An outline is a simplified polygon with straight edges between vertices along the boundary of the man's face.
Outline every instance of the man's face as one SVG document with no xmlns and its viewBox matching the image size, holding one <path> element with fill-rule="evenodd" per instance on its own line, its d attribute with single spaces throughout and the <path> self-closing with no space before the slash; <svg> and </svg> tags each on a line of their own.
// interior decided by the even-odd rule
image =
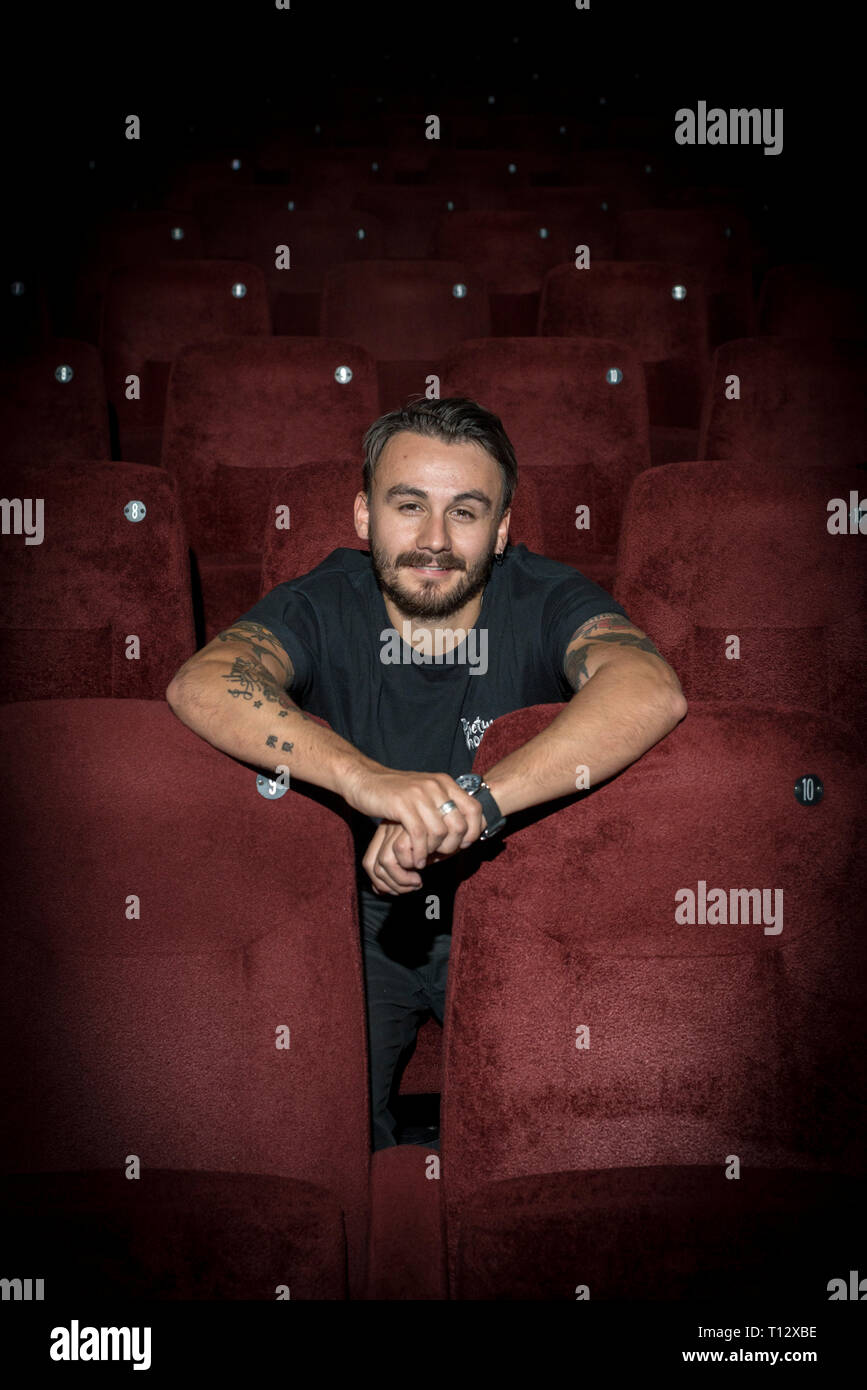
<svg viewBox="0 0 867 1390">
<path fill-rule="evenodd" d="M 374 572 L 381 590 L 407 618 L 435 621 L 451 617 L 482 592 L 490 576 L 496 551 L 504 548 L 508 532 L 509 513 L 498 523 L 503 478 L 496 462 L 480 445 L 464 442 L 449 443 L 403 431 L 389 439 L 378 461 L 368 507 L 361 492 L 356 500 L 355 520 L 358 536 L 368 540 Z"/>
</svg>

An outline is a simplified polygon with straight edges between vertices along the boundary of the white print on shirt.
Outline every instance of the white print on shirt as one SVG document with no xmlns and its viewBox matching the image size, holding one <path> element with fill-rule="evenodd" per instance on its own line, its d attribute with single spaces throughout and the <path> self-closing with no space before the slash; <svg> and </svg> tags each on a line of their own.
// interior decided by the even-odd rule
<svg viewBox="0 0 867 1390">
<path fill-rule="evenodd" d="M 493 723 L 493 719 L 486 720 L 479 716 L 470 724 L 465 718 L 461 717 L 461 723 L 463 727 L 468 749 L 472 751 L 480 746 L 485 729 Z"/>
</svg>

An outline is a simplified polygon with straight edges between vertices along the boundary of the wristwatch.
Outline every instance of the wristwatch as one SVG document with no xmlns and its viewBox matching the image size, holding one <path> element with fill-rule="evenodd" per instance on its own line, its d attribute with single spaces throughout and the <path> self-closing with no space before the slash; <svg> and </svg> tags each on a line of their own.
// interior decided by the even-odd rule
<svg viewBox="0 0 867 1390">
<path fill-rule="evenodd" d="M 490 838 L 502 829 L 506 821 L 489 788 L 478 773 L 468 773 L 456 776 L 455 781 L 459 787 L 469 795 L 477 798 L 481 804 L 486 825 L 479 839 L 485 840 Z"/>
</svg>

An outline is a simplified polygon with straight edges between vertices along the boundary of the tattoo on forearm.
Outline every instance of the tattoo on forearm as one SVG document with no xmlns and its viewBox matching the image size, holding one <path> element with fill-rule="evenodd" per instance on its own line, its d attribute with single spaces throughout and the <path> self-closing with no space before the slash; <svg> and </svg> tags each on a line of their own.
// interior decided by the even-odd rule
<svg viewBox="0 0 867 1390">
<path fill-rule="evenodd" d="M 567 681 L 576 693 L 591 679 L 585 662 L 593 642 L 604 642 L 638 649 L 664 659 L 650 639 L 639 631 L 620 614 L 606 614 L 589 620 L 575 631 L 570 639 L 570 644 L 583 637 L 587 640 L 567 652 L 564 664 L 564 670 Z"/>
<path fill-rule="evenodd" d="M 276 747 L 277 739 L 278 736 L 271 734 L 266 739 L 266 746 L 271 747 Z M 286 752 L 291 752 L 294 747 L 294 742 L 282 742 L 281 751 Z"/>
</svg>

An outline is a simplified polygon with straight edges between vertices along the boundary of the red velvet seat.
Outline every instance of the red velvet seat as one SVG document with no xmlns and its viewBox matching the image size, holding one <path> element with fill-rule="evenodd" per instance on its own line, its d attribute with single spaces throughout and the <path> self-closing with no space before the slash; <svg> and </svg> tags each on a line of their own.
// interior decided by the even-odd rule
<svg viewBox="0 0 867 1390">
<path fill-rule="evenodd" d="M 114 271 L 106 289 L 100 338 L 109 399 L 118 416 L 122 454 L 149 463 L 158 463 L 166 388 L 171 362 L 182 345 L 245 335 L 270 335 L 271 327 L 265 278 L 258 266 L 239 261 L 214 260 L 152 266 Z M 128 379 L 132 374 L 139 378 L 140 399 L 127 399 Z"/>
<path fill-rule="evenodd" d="M 436 237 L 435 251 L 438 257 L 466 264 L 487 283 L 491 310 L 492 329 L 495 334 L 506 336 L 534 335 L 542 280 L 546 272 L 556 264 L 572 259 L 572 239 L 557 225 L 549 226 L 533 212 L 515 211 L 477 211 L 451 212 L 440 219 Z"/>
<path fill-rule="evenodd" d="M 274 1299 L 281 1285 L 296 1299 L 358 1297 L 365 1272 L 369 1156 L 364 1003 L 350 828 L 331 806 L 294 788 L 275 800 L 258 795 L 256 771 L 210 746 L 179 721 L 163 701 L 69 700 L 13 705 L 0 711 L 2 774 L 9 826 L 1 847 L 9 917 L 2 935 L 3 1149 L 0 1204 L 9 1254 L 82 1297 Z M 140 1161 L 140 1177 L 130 1178 L 131 1155 Z"/>
<path fill-rule="evenodd" d="M 665 465 L 642 474 L 633 482 L 623 515 L 614 595 L 636 624 L 649 633 L 678 675 L 687 698 L 721 702 L 727 708 L 752 704 L 811 711 L 849 723 L 854 746 L 863 738 L 864 708 L 862 672 L 867 652 L 867 582 L 858 535 L 829 533 L 829 499 L 839 498 L 848 515 L 851 493 L 863 493 L 863 472 L 849 470 L 768 463 L 698 462 Z"/>
<path fill-rule="evenodd" d="M 379 413 L 375 365 L 361 348 L 343 341 L 324 338 L 249 338 L 184 347 L 175 359 L 168 391 L 162 463 L 177 479 L 192 546 L 196 555 L 207 641 L 257 600 L 263 536 L 274 527 L 274 515 L 268 511 L 268 497 L 276 478 L 288 467 L 319 458 L 359 458 L 363 434 Z M 350 379 L 344 382 L 336 375 L 348 367 Z"/>
<path fill-rule="evenodd" d="M 401 406 L 410 393 L 425 393 L 427 376 L 438 373 L 440 360 L 450 348 L 465 338 L 490 336 L 490 313 L 485 282 L 462 264 L 442 261 L 375 261 L 338 266 L 326 273 L 320 323 L 320 334 L 359 343 L 377 360 L 381 407 L 384 412 Z"/>
<path fill-rule="evenodd" d="M 356 195 L 353 206 L 376 216 L 382 226 L 384 241 L 384 256 L 391 259 L 425 259 L 434 257 L 437 228 L 441 217 L 466 207 L 466 195 L 455 186 L 446 183 L 440 186 L 418 185 L 390 185 L 362 190 Z"/>
<path fill-rule="evenodd" d="M 706 298 L 701 277 L 692 267 L 670 263 L 591 260 L 589 268 L 578 270 L 572 264 L 549 270 L 543 285 L 538 324 L 539 335 L 598 337 L 620 342 L 634 350 L 645 369 L 651 430 L 651 454 L 654 462 L 668 460 L 672 449 L 682 449 L 695 456 L 701 402 L 708 378 L 709 344 Z"/>
<path fill-rule="evenodd" d="M 334 199 L 338 207 L 347 210 L 352 206 L 354 197 L 360 190 L 389 184 L 393 178 L 392 156 L 383 144 L 364 147 L 300 150 L 294 153 L 290 166 L 292 179 Z"/>
<path fill-rule="evenodd" d="M 309 335 L 318 332 L 320 300 L 326 270 L 347 261 L 374 259 L 384 254 L 383 230 L 377 218 L 370 214 L 341 209 L 335 201 L 331 209 L 322 205 L 328 194 L 317 193 L 314 188 L 296 199 L 296 188 L 257 188 L 242 196 L 196 202 L 203 224 L 204 243 L 208 256 L 239 259 L 258 265 L 266 279 L 275 334 Z M 289 267 L 277 268 L 276 248 L 289 247 Z"/>
<path fill-rule="evenodd" d="M 749 221 L 736 207 L 715 205 L 702 208 L 639 209 L 620 213 L 617 229 L 617 259 L 628 261 L 671 261 L 693 267 L 702 274 L 707 296 L 710 345 L 755 333 L 756 314 L 752 286 L 752 269 L 760 264 L 761 251 L 753 245 Z"/>
<path fill-rule="evenodd" d="M 452 1299 L 574 1299 L 583 1284 L 592 1300 L 767 1297 L 767 1290 L 822 1301 L 831 1272 L 848 1268 L 863 1238 L 865 1053 L 857 1044 L 864 1001 L 865 942 L 856 915 L 866 861 L 857 812 L 866 780 L 846 726 L 800 707 L 797 714 L 771 706 L 710 709 L 696 701 L 678 727 L 634 764 L 552 815 L 537 807 L 458 889 L 445 1024 L 445 1064 L 441 1146 Z M 674 916 L 687 889 L 698 895 L 705 891 L 775 887 L 785 894 L 764 918 L 725 924 L 680 924 Z M 482 773 L 548 725 L 563 706 L 547 705 L 505 716 L 488 729 L 475 762 Z M 828 794 L 809 809 L 792 795 L 796 776 L 821 771 Z"/>
<path fill-rule="evenodd" d="M 89 343 L 68 339 L 52 339 L 41 351 L 24 357 L 0 359 L 0 456 L 5 464 L 111 458 L 108 409 L 102 363 L 97 349 Z"/>
<path fill-rule="evenodd" d="M 534 150 L 447 148 L 434 149 L 429 168 L 428 177 L 430 182 L 453 184 L 462 190 L 471 208 L 486 209 L 496 205 L 497 195 L 511 189 L 549 180 L 544 174 L 559 171 L 559 157 Z"/>
<path fill-rule="evenodd" d="M 761 464 L 772 458 L 791 467 L 856 467 L 864 461 L 867 450 L 867 347 L 861 342 L 839 339 L 791 339 L 758 336 L 725 343 L 716 350 L 711 367 L 711 378 L 703 410 L 698 453 L 702 459 L 732 459 Z M 739 399 L 729 399 L 737 377 Z"/>
<path fill-rule="evenodd" d="M 589 245 L 592 258 L 609 259 L 614 256 L 616 203 L 610 191 L 603 187 L 596 188 L 576 187 L 540 187 L 515 189 L 504 195 L 503 201 L 508 208 L 533 213 L 554 238 L 567 248 L 562 260 L 574 260 L 576 245 Z"/>
<path fill-rule="evenodd" d="M 466 394 L 499 415 L 515 447 L 522 479 L 531 474 L 540 495 L 544 554 L 574 566 L 607 589 L 613 583 L 620 518 L 630 484 L 641 470 L 650 467 L 646 393 L 640 361 L 624 344 L 595 339 L 559 338 L 510 338 L 468 341 L 452 352 L 442 365 L 441 394 Z M 590 507 L 590 529 L 576 529 L 576 508 L 581 504 Z M 620 371 L 621 381 L 610 381 L 609 374 Z"/>
<path fill-rule="evenodd" d="M 44 536 L 41 543 L 27 544 L 23 534 L 4 537 L 4 564 L 0 570 L 0 645 L 6 677 L 3 702 L 100 697 L 159 699 L 177 669 L 195 649 L 187 541 L 175 482 L 159 468 L 101 461 L 53 461 L 47 464 L 8 464 L 3 482 L 9 498 L 43 500 Z M 144 517 L 133 519 L 135 503 L 144 505 Z"/>
<path fill-rule="evenodd" d="M 89 342 L 98 342 L 102 304 L 111 270 L 151 265 L 161 261 L 182 262 L 199 258 L 203 255 L 200 228 L 196 217 L 188 210 L 115 210 L 94 228 L 89 245 L 84 249 L 83 260 L 74 289 L 74 320 L 77 332 Z"/>
</svg>

